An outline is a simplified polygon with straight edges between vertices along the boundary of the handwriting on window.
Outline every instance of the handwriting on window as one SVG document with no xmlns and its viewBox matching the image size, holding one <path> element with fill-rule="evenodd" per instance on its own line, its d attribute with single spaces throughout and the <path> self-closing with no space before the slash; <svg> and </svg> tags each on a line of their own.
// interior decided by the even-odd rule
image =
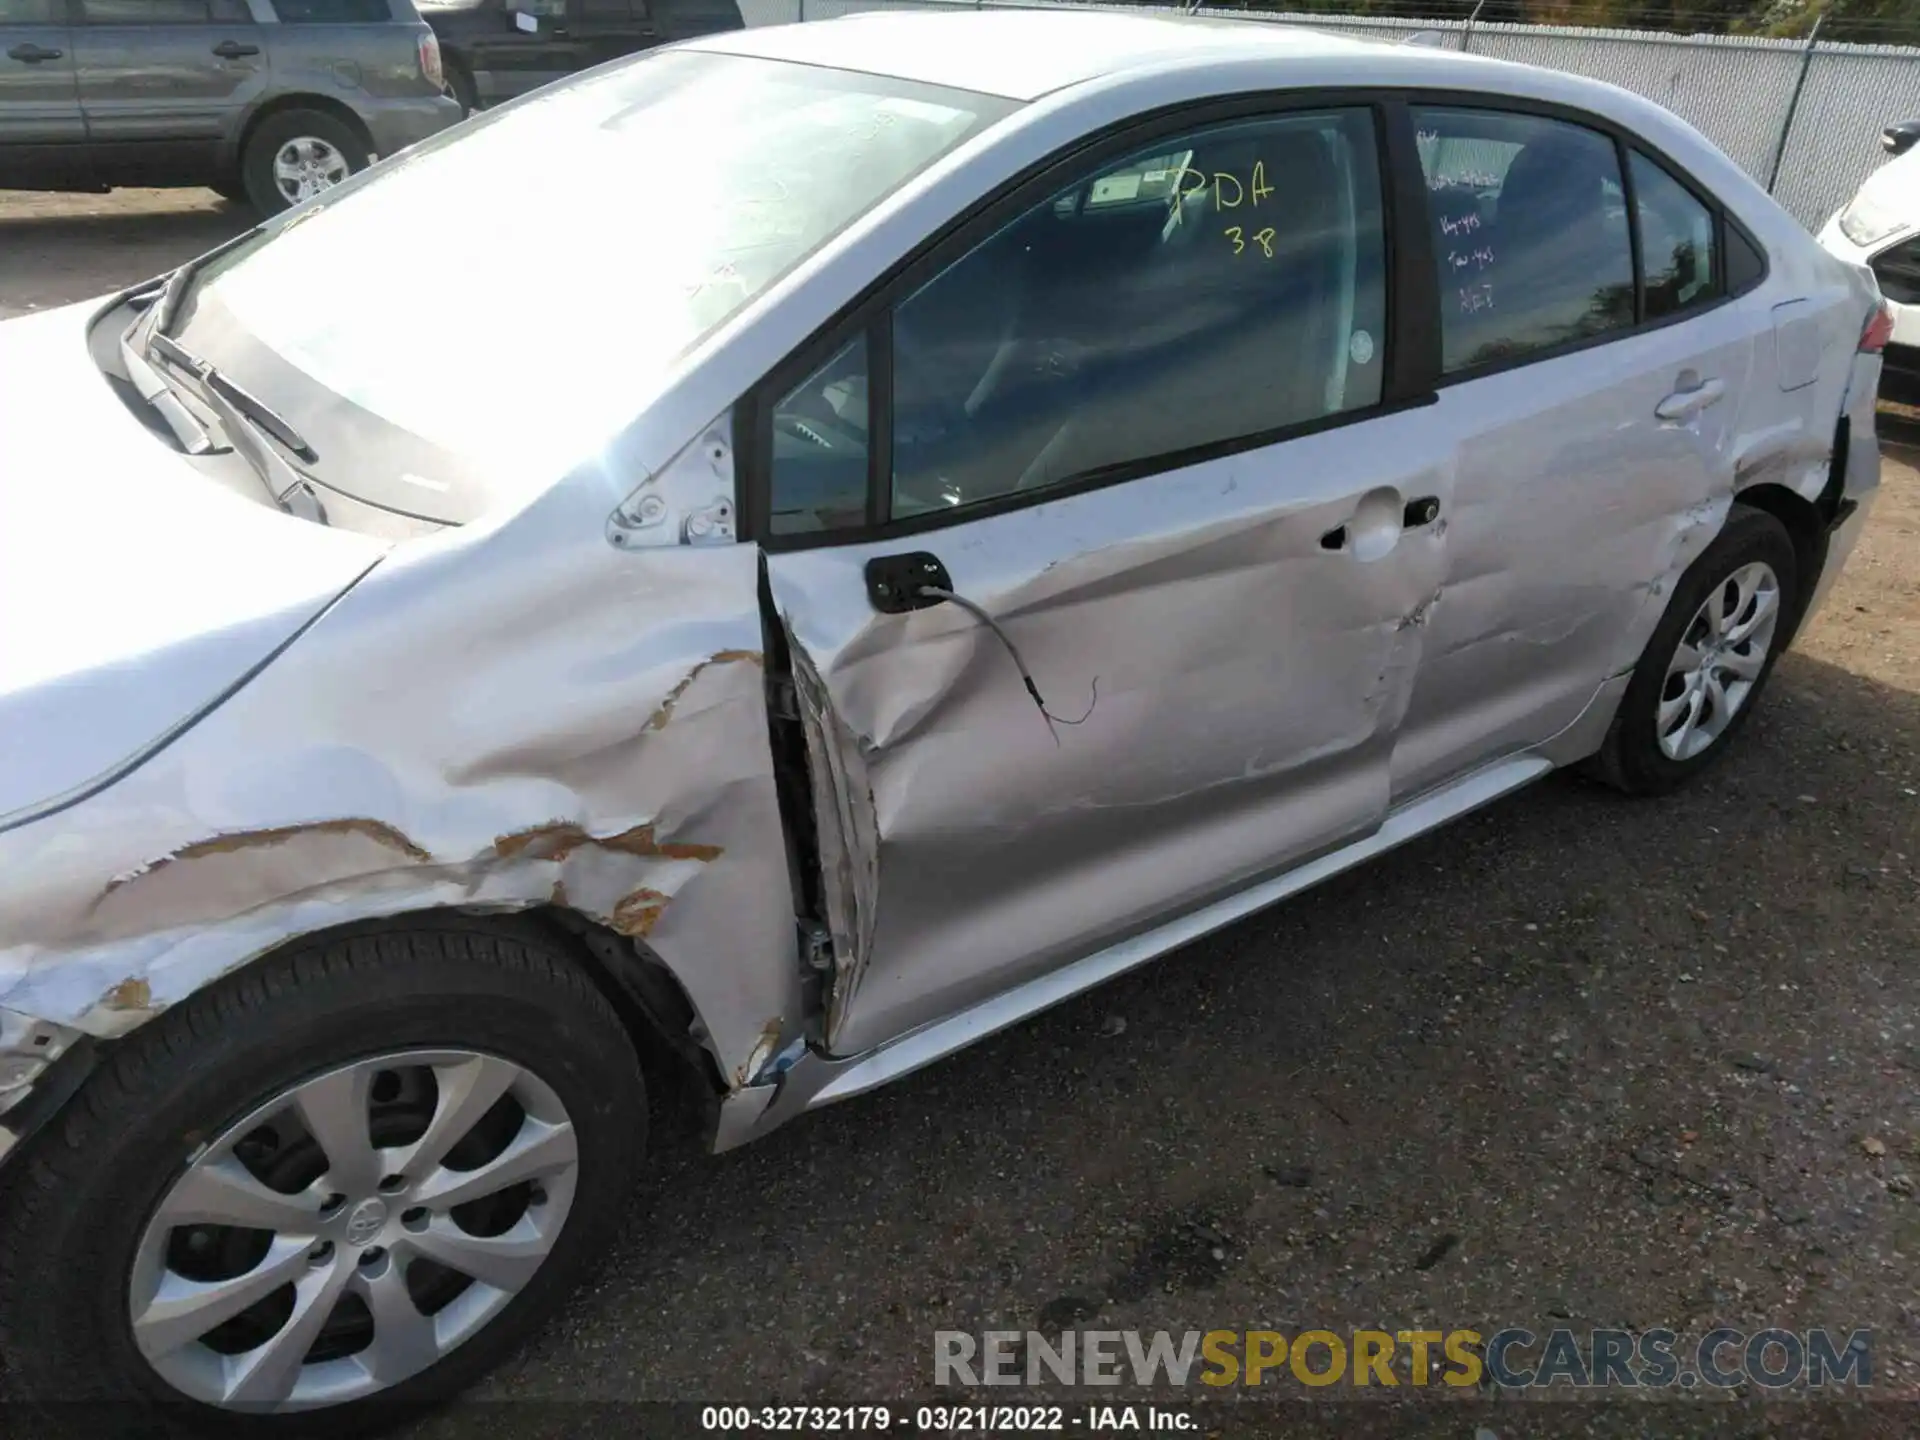
<svg viewBox="0 0 1920 1440">
<path fill-rule="evenodd" d="M 1244 208 L 1258 208 L 1274 195 L 1274 188 L 1269 184 L 1264 162 L 1256 161 L 1245 178 L 1230 171 L 1203 172 L 1188 166 L 1182 166 L 1174 184 L 1182 206 L 1210 191 L 1213 214 Z M 1232 225 L 1224 228 L 1223 234 L 1235 255 L 1251 253 L 1260 258 L 1274 258 L 1277 231 L 1271 226 L 1249 232 L 1246 226 Z"/>
<path fill-rule="evenodd" d="M 1433 176 L 1428 182 L 1428 190 L 1436 192 L 1461 189 L 1480 191 L 1497 190 L 1501 184 L 1501 178 L 1488 172 L 1472 171 L 1464 171 L 1453 174 Z"/>
</svg>

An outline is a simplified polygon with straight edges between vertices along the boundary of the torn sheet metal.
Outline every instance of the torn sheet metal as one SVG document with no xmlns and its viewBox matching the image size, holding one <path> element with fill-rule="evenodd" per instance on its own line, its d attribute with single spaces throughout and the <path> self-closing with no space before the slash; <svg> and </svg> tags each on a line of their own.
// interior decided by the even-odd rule
<svg viewBox="0 0 1920 1440">
<path fill-rule="evenodd" d="M 810 732 L 836 961 L 828 1048 L 848 1054 L 995 992 L 1159 917 L 1372 830 L 1386 810 L 1388 759 L 1444 570 L 1442 526 L 1405 524 L 1405 503 L 1439 483 L 1411 415 L 1377 420 L 1364 448 L 1343 431 L 1302 438 L 1281 452 L 1250 452 L 945 528 L 930 537 L 772 555 L 767 563 L 776 607 L 785 619 Z M 961 594 L 989 610 L 1022 656 L 1053 714 L 1084 723 L 1048 726 L 1001 639 L 957 603 L 883 616 L 869 605 L 861 571 L 869 555 L 934 549 Z M 1322 544 L 1345 527 L 1343 548 Z"/>
<path fill-rule="evenodd" d="M 0 1004 L 101 1035 L 119 1034 L 290 937 L 353 920 L 439 907 L 502 909 L 561 904 L 648 945 L 686 987 L 721 1073 L 733 1076 L 763 1051 L 770 1016 L 796 1034 L 801 1004 L 788 863 L 773 782 L 763 677 L 756 551 L 749 547 L 615 549 L 604 539 L 605 490 L 561 485 L 507 525 L 477 526 L 407 546 L 380 564 L 276 664 L 130 776 L 52 819 L 0 834 Z"/>
</svg>

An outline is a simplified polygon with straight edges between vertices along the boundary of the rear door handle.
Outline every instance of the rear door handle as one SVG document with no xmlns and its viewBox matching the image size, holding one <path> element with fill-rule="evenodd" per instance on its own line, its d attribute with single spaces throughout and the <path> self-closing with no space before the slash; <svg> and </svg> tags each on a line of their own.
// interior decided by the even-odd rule
<svg viewBox="0 0 1920 1440">
<path fill-rule="evenodd" d="M 10 58 L 28 64 L 57 60 L 63 57 L 64 52 L 60 49 L 43 47 L 32 42 L 23 42 L 10 48 L 7 53 Z"/>
<path fill-rule="evenodd" d="M 1719 401 L 1725 393 L 1725 383 L 1718 379 L 1707 379 L 1691 389 L 1678 390 L 1657 404 L 1655 413 L 1658 418 L 1671 421 L 1687 419 Z"/>
<path fill-rule="evenodd" d="M 233 59 L 258 55 L 261 49 L 257 45 L 230 40 L 225 40 L 212 47 L 212 53 L 220 58 Z"/>
</svg>

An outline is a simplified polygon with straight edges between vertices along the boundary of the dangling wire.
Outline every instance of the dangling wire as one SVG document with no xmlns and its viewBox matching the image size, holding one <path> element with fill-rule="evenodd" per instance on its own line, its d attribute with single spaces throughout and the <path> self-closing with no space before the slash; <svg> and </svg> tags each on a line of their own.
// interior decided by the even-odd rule
<svg viewBox="0 0 1920 1440">
<path fill-rule="evenodd" d="M 923 584 L 918 587 L 920 593 L 951 602 L 965 609 L 990 629 L 1004 646 L 1018 669 L 1026 689 L 1044 719 L 1057 746 L 1061 743 L 1055 728 L 1056 724 L 1072 726 L 1083 724 L 1092 714 L 1098 699 L 1098 675 L 1093 678 L 1089 705 L 1079 718 L 1070 718 L 1054 715 L 1048 708 L 1029 670 L 1014 643 L 994 617 L 983 608 L 965 597 L 950 591 Z"/>
</svg>

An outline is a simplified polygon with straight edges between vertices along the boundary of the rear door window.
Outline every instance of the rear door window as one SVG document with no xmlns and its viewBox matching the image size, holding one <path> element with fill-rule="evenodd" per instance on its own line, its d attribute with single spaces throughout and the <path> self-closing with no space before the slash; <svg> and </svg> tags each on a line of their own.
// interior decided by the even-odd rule
<svg viewBox="0 0 1920 1440">
<path fill-rule="evenodd" d="M 305 24 L 383 23 L 391 19 L 391 0 L 273 0 L 275 12 L 283 23 Z"/>
<path fill-rule="evenodd" d="M 1414 109 L 1438 274 L 1444 371 L 1451 373 L 1507 362 L 1629 328 L 1635 321 L 1633 253 L 1617 148 L 1610 136 L 1566 121 L 1498 111 L 1423 107 Z"/>
</svg>

